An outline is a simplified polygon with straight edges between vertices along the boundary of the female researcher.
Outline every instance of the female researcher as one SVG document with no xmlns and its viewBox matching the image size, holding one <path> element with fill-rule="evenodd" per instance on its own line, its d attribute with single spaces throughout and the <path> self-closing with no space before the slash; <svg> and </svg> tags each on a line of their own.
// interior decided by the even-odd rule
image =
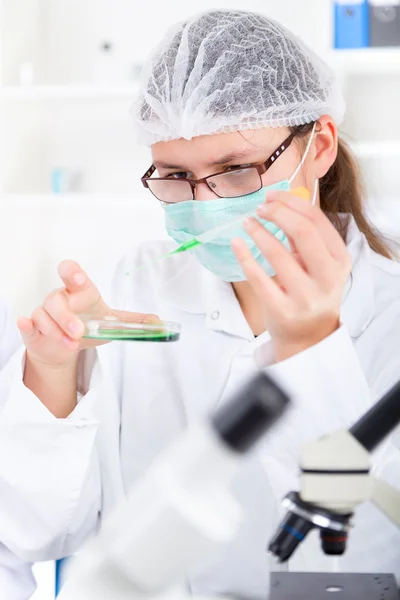
<svg viewBox="0 0 400 600">
<path fill-rule="evenodd" d="M 278 24 L 262 16 L 246 12 L 211 11 L 174 26 L 144 67 L 140 97 L 134 113 L 140 140 L 151 146 L 153 164 L 142 181 L 162 204 L 170 237 L 179 242 L 259 206 L 258 215 L 276 226 L 266 228 L 250 218 L 245 224 L 246 239 L 220 238 L 202 249 L 154 264 L 150 262 L 175 245 L 151 242 L 125 257 L 110 280 L 110 290 L 99 291 L 78 265 L 67 261 L 59 267 L 65 287 L 50 294 L 30 318 L 18 322 L 27 347 L 24 369 L 17 365 L 0 427 L 11 432 L 6 440 L 0 435 L 0 453 L 11 457 L 0 473 L 0 496 L 4 480 L 12 472 L 14 487 L 0 507 L 0 537 L 21 559 L 34 560 L 63 556 L 75 550 L 155 457 L 190 422 L 224 402 L 235 388 L 260 368 L 278 378 L 293 393 L 295 407 L 252 456 L 234 488 L 248 515 L 238 537 L 212 567 L 187 575 L 192 592 L 230 592 L 264 599 L 269 584 L 265 548 L 277 520 L 276 508 L 282 495 L 297 484 L 297 461 L 301 444 L 333 429 L 350 425 L 399 378 L 400 270 L 388 248 L 364 218 L 358 173 L 348 151 L 336 133 L 344 112 L 344 103 L 333 74 L 303 43 Z M 123 310 L 153 314 L 182 324 L 182 337 L 178 344 L 109 344 L 97 349 L 86 348 L 79 314 L 111 315 Z M 348 552 L 340 563 L 343 570 L 398 571 L 400 534 L 377 511 L 366 505 L 359 512 Z M 328 568 L 312 535 L 295 556 L 291 568 L 315 570 Z M 394 437 L 375 458 L 381 475 L 391 480 L 400 476 L 400 453 Z M 287 189 L 288 183 L 312 190 L 310 202 L 269 188 Z M 148 262 L 148 269 L 135 269 Z"/>
</svg>

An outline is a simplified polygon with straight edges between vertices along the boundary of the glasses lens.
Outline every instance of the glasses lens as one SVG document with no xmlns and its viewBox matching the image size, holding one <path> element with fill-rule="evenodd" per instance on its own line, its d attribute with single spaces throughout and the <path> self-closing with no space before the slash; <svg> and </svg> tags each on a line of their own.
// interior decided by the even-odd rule
<svg viewBox="0 0 400 600">
<path fill-rule="evenodd" d="M 188 181 L 148 179 L 147 181 L 149 189 L 157 199 L 166 203 L 174 203 L 192 200 L 192 189 Z"/>
<path fill-rule="evenodd" d="M 261 179 L 257 169 L 253 167 L 237 170 L 218 175 L 214 177 L 212 176 L 207 179 L 207 182 L 211 190 L 221 197 L 235 197 L 249 194 L 259 190 L 262 186 Z"/>
</svg>

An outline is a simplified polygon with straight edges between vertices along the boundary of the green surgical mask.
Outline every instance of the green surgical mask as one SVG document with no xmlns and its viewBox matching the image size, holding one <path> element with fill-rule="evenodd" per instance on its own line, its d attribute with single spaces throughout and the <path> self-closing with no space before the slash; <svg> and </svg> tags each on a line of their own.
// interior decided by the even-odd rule
<svg viewBox="0 0 400 600">
<path fill-rule="evenodd" d="M 256 210 L 258 206 L 264 202 L 268 191 L 287 191 L 291 188 L 288 180 L 284 180 L 273 185 L 267 186 L 251 194 L 234 198 L 220 198 L 210 201 L 187 201 L 174 204 L 164 205 L 166 228 L 170 237 L 180 244 L 189 240 L 196 236 L 235 218 Z M 275 274 L 270 264 L 258 248 L 253 240 L 244 230 L 242 224 L 238 223 L 211 242 L 199 246 L 191 251 L 203 266 L 223 280 L 229 282 L 237 282 L 246 279 L 231 247 L 232 238 L 239 237 L 244 239 L 257 263 L 271 276 Z M 284 232 L 273 223 L 259 219 L 266 229 L 271 233 L 290 250 L 290 245 Z"/>
</svg>

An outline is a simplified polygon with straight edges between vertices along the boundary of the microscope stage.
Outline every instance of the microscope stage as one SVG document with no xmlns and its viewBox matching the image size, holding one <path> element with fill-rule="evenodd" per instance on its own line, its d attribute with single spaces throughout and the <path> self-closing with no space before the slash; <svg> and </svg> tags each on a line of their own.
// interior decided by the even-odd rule
<svg viewBox="0 0 400 600">
<path fill-rule="evenodd" d="M 277 572 L 271 574 L 270 593 L 269 600 L 399 600 L 400 596 L 394 576 L 389 574 L 363 574 L 341 573 L 313 573 Z"/>
</svg>

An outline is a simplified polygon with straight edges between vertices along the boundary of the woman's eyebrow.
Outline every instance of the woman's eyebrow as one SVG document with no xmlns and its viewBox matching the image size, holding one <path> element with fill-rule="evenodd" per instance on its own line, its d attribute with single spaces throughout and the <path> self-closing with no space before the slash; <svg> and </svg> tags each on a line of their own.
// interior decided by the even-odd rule
<svg viewBox="0 0 400 600">
<path fill-rule="evenodd" d="M 157 170 L 158 169 L 162 168 L 165 169 L 181 169 L 185 170 L 185 168 L 181 166 L 171 164 L 163 162 L 164 161 L 154 161 L 153 163 Z"/>
<path fill-rule="evenodd" d="M 246 150 L 235 152 L 225 155 L 222 157 L 213 161 L 211 164 L 221 165 L 238 160 L 239 159 L 247 158 L 250 156 L 255 155 L 255 153 L 254 149 L 249 149 L 247 150 Z"/>
<path fill-rule="evenodd" d="M 216 165 L 223 165 L 235 161 L 239 159 L 247 158 L 250 156 L 255 154 L 254 149 L 245 150 L 231 153 L 218 158 L 213 159 L 204 165 L 210 167 Z M 189 170 L 182 165 L 175 165 L 161 161 L 154 161 L 154 165 L 157 169 L 161 168 L 166 169 L 181 169 L 184 171 Z"/>
</svg>

